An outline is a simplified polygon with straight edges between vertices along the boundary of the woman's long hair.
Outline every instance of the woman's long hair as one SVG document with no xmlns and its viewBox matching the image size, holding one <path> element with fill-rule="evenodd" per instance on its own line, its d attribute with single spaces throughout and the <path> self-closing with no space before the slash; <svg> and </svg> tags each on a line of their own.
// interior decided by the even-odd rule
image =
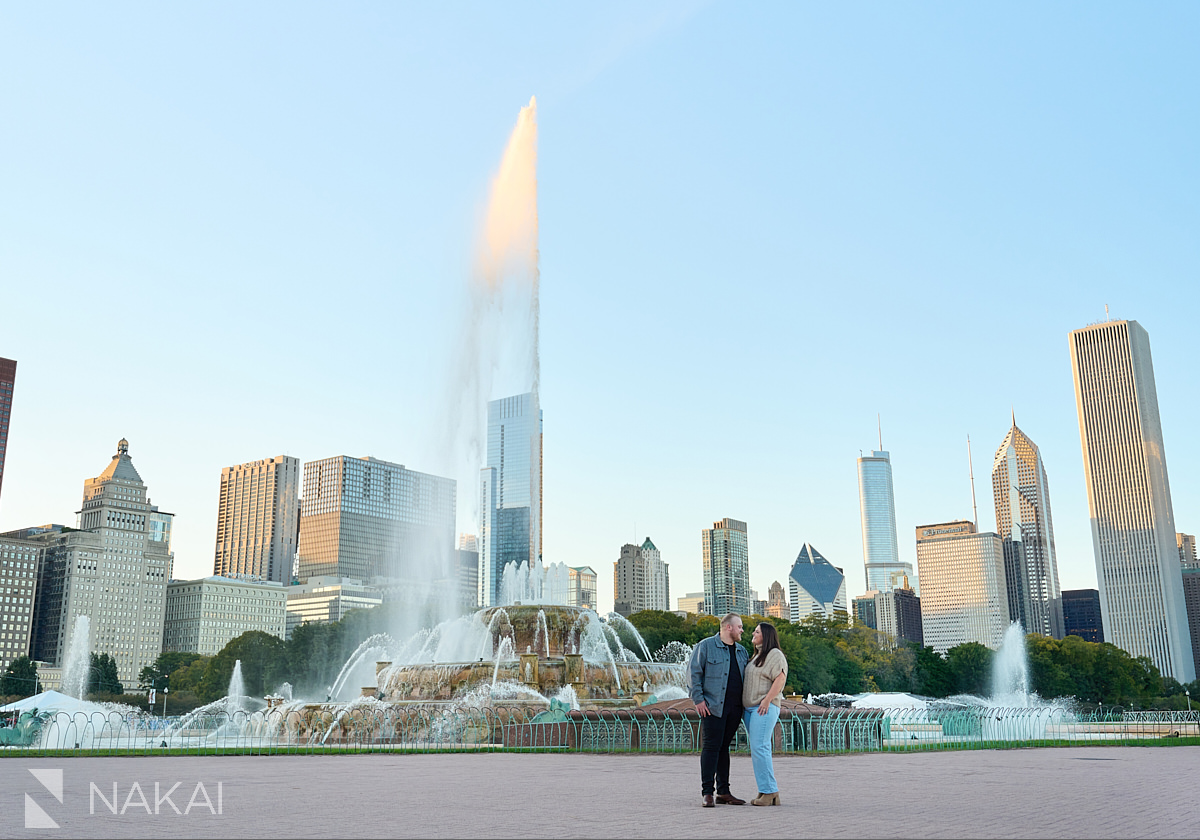
<svg viewBox="0 0 1200 840">
<path fill-rule="evenodd" d="M 773 650 L 780 648 L 777 631 L 774 625 L 768 622 L 763 622 L 756 626 L 761 631 L 762 643 L 754 660 L 754 664 L 758 667 L 763 666 L 769 653 Z"/>
</svg>

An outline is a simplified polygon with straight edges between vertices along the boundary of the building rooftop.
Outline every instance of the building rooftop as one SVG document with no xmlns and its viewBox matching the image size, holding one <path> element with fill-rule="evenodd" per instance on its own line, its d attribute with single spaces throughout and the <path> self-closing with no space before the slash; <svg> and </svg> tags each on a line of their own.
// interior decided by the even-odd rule
<svg viewBox="0 0 1200 840">
<path fill-rule="evenodd" d="M 796 559 L 789 576 L 820 603 L 830 603 L 835 600 L 844 580 L 844 575 L 816 550 L 811 544 L 805 543 Z"/>
</svg>

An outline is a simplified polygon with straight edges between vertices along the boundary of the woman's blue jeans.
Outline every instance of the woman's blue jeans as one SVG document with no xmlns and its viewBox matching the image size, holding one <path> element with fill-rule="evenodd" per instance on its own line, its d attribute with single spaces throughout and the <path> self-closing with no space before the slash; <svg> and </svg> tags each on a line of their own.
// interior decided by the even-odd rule
<svg viewBox="0 0 1200 840">
<path fill-rule="evenodd" d="M 778 788 L 773 770 L 772 753 L 774 731 L 779 718 L 780 707 L 770 703 L 766 715 L 760 714 L 757 705 L 744 711 L 743 716 L 751 752 L 753 767 L 759 794 L 778 793 Z"/>
</svg>

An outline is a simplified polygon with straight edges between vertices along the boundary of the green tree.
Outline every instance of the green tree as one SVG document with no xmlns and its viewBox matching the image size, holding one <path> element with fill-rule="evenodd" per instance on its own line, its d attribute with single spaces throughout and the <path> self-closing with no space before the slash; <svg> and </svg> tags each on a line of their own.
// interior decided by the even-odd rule
<svg viewBox="0 0 1200 840">
<path fill-rule="evenodd" d="M 27 697 L 38 693 L 39 687 L 36 663 L 27 656 L 21 656 L 11 662 L 0 677 L 0 696 L 16 696 Z"/>
<path fill-rule="evenodd" d="M 919 647 L 912 645 L 915 655 L 914 670 L 915 692 L 925 696 L 938 698 L 950 696 L 955 690 L 954 675 L 946 658 L 929 646 Z"/>
<path fill-rule="evenodd" d="M 108 653 L 94 653 L 90 653 L 90 664 L 86 694 L 114 694 L 119 695 L 124 693 L 124 688 L 119 680 L 117 665 L 114 658 Z"/>
<path fill-rule="evenodd" d="M 199 687 L 199 696 L 208 702 L 226 695 L 236 662 L 240 660 L 244 690 L 247 695 L 261 697 L 273 690 L 285 679 L 287 671 L 287 645 L 282 639 L 261 631 L 247 631 L 229 642 L 220 652 L 209 661 Z"/>
<path fill-rule="evenodd" d="M 947 651 L 947 660 L 952 676 L 954 688 L 957 693 L 985 696 L 989 695 L 991 669 L 994 652 L 982 644 L 975 642 L 967 642 L 951 648 Z"/>
<path fill-rule="evenodd" d="M 164 651 L 156 659 L 153 664 L 145 667 L 139 673 L 139 688 L 146 691 L 151 688 L 162 689 L 171 687 L 169 681 L 170 676 L 174 671 L 187 666 L 202 657 L 197 653 L 171 651 Z"/>
</svg>

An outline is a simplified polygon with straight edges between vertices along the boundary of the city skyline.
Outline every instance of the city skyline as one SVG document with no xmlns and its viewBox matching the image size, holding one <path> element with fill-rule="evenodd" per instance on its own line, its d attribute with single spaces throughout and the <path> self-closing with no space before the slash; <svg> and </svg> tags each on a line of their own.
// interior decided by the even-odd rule
<svg viewBox="0 0 1200 840">
<path fill-rule="evenodd" d="M 7 306 L 39 316 L 9 319 L 0 353 L 22 368 L 6 455 L 0 531 L 74 519 L 79 478 L 116 438 L 128 437 L 175 521 L 176 577 L 199 578 L 211 573 L 221 468 L 284 452 L 306 462 L 337 452 L 367 453 L 435 475 L 452 475 L 438 450 L 444 393 L 481 205 L 516 108 L 538 94 L 542 280 L 540 401 L 554 419 L 545 454 L 544 560 L 600 569 L 599 606 L 607 611 L 612 554 L 640 530 L 671 560 L 672 598 L 703 589 L 697 530 L 728 513 L 754 529 L 750 585 L 761 593 L 788 574 L 802 534 L 845 567 L 850 595 L 865 592 L 854 458 L 875 444 L 877 412 L 887 427 L 899 532 L 972 512 L 963 441 L 969 432 L 982 464 L 1015 407 L 1053 477 L 1055 540 L 1063 589 L 1097 586 L 1066 335 L 1104 317 L 1135 318 L 1151 332 L 1177 530 L 1194 534 L 1200 512 L 1200 454 L 1185 446 L 1200 393 L 1190 315 L 1200 301 L 1194 278 L 1197 116 L 1178 109 L 1198 63 L 1184 37 L 1200 19 L 1198 10 L 1038 9 L 1037 28 L 997 6 L 960 9 L 952 18 L 921 9 L 735 9 L 670 5 L 563 11 L 552 23 L 484 8 L 475 27 L 448 40 L 449 12 L 346 11 L 335 22 L 314 11 L 293 11 L 294 40 L 264 41 L 253 34 L 276 23 L 270 10 L 252 9 L 236 33 L 206 10 L 160 9 L 153 40 L 132 12 L 83 10 L 64 23 L 35 8 L 13 9 L 5 70 L 38 75 L 39 88 L 4 92 L 14 128 L 0 142 L 11 168 L 3 214 Z M 140 330 L 115 340 L 122 358 L 143 341 L 133 383 L 91 374 L 80 362 L 111 350 L 96 314 L 111 313 Z M 405 329 L 350 326 L 328 311 L 341 305 L 404 317 Z M 1028 304 L 1002 336 L 983 339 L 979 324 L 997 316 L 997 290 Z M 102 406 L 82 422 L 61 401 L 68 382 L 74 404 Z M 979 493 L 980 531 L 994 527 L 987 490 Z M 197 74 L 215 47 L 229 58 L 212 72 Z M 229 422 L 212 423 L 212 406 L 238 404 Z M 700 328 L 718 301 L 721 337 Z M 270 329 L 246 328 L 257 312 L 270 312 Z M 634 330 L 637 341 L 612 341 L 616 324 Z M 308 60 L 314 51 L 331 57 L 318 76 Z M 903 538 L 899 560 L 915 563 L 915 546 Z M 729 66 L 701 60 L 720 45 Z M 735 456 L 714 455 L 733 432 Z M 993 369 L 1020 370 L 1019 388 Z M 263 400 L 264 369 L 278 392 Z"/>
</svg>

